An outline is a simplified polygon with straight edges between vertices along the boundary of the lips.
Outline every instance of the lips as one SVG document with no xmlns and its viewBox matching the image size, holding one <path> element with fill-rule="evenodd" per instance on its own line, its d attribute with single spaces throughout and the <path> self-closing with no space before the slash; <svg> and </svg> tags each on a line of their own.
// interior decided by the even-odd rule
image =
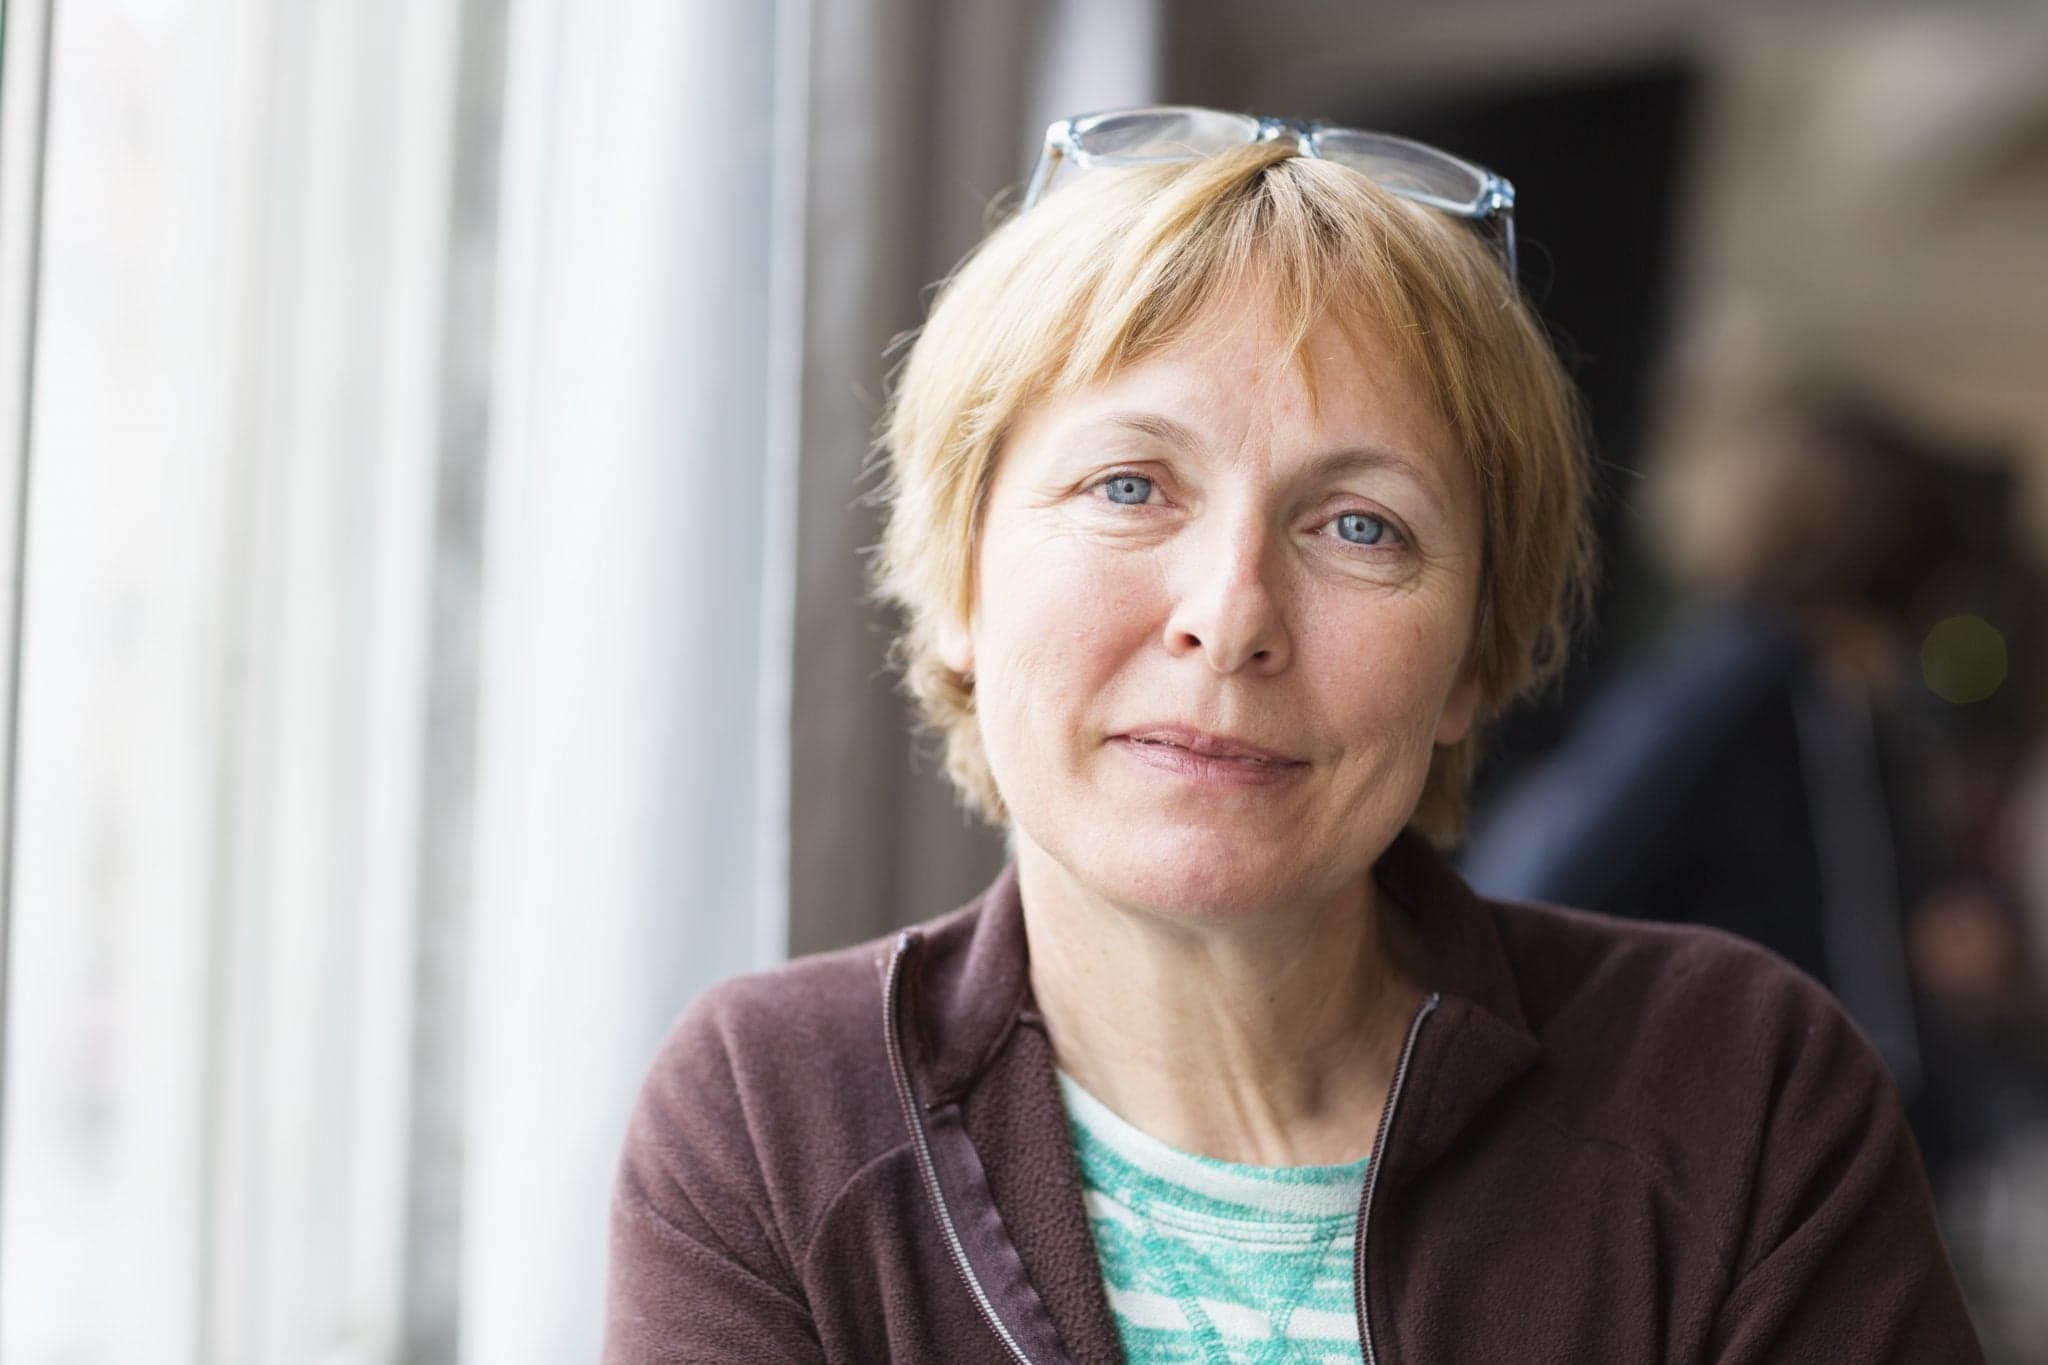
<svg viewBox="0 0 2048 1365">
<path fill-rule="evenodd" d="M 1229 736 L 1221 736 L 1180 725 L 1149 725 L 1126 732 L 1118 737 L 1136 744 L 1178 750 L 1209 760 L 1277 768 L 1302 766 L 1306 760 Z"/>
</svg>

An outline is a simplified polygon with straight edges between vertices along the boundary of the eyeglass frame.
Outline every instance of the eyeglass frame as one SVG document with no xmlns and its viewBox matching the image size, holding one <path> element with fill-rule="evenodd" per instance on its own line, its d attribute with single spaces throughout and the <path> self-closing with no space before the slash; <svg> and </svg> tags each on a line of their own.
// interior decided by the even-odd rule
<svg viewBox="0 0 2048 1365">
<path fill-rule="evenodd" d="M 1332 162 L 1364 176 L 1385 191 L 1479 225 L 1498 225 L 1498 236 L 1491 241 L 1511 281 L 1518 279 L 1518 254 L 1514 222 L 1515 188 L 1509 180 L 1486 168 L 1428 144 L 1395 135 L 1315 121 L 1257 116 L 1193 106 L 1162 105 L 1106 110 L 1055 120 L 1047 129 L 1042 147 L 1022 196 L 1019 212 L 1027 212 L 1042 198 L 1062 162 L 1070 160 L 1081 170 L 1092 169 L 1091 164 L 1132 165 L 1201 160 L 1221 152 L 1208 152 L 1180 157 L 1148 156 L 1121 163 L 1086 151 L 1079 142 L 1090 126 L 1108 119 L 1150 114 L 1224 115 L 1256 122 L 1246 146 L 1292 137 L 1298 156 Z M 1319 143 L 1324 134 L 1334 132 L 1363 137 L 1423 154 L 1471 173 L 1480 189 L 1468 208 L 1397 185 L 1386 184 L 1340 158 L 1324 156 Z"/>
</svg>

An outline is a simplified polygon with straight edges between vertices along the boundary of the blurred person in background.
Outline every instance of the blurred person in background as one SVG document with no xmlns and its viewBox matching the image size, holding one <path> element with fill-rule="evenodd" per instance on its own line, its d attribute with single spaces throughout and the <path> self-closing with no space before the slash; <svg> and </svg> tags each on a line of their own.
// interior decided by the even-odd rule
<svg viewBox="0 0 2048 1365">
<path fill-rule="evenodd" d="M 891 506 L 878 583 L 905 617 L 905 675 L 970 806 L 1008 829 L 1014 861 L 976 902 L 898 936 L 725 983 L 693 1004 L 653 1063 L 628 1133 L 613 1204 L 608 1361 L 1712 1360 L 1969 1361 L 1981 1358 L 1938 1236 L 1921 1165 L 1881 1063 L 1824 992 L 1771 957 L 1727 936 L 1478 899 L 1448 866 L 1479 728 L 1560 665 L 1589 564 L 1583 452 L 1568 382 L 1515 284 L 1508 185 L 1444 152 L 1371 134 L 1164 108 L 1055 124 L 1026 202 L 947 282 L 903 368 L 884 436 Z"/>
<path fill-rule="evenodd" d="M 1733 424 L 1734 438 L 1652 480 L 1661 550 L 1693 604 L 1657 647 L 1595 696 L 1560 747 L 1517 779 L 1479 819 L 1462 865 L 1475 886 L 1494 894 L 1718 927 L 1762 943 L 1831 988 L 1887 1061 L 1937 1180 L 2013 1128 L 2048 1116 L 2048 1077 L 2040 1057 L 2041 979 L 2032 970 L 2012 813 L 2033 719 L 2020 710 L 2024 692 L 2000 684 L 2033 640 L 2020 619 L 2034 600 L 2011 533 L 2012 481 L 2005 462 L 1935 440 L 1868 395 L 1836 384 L 1791 384 Z"/>
</svg>

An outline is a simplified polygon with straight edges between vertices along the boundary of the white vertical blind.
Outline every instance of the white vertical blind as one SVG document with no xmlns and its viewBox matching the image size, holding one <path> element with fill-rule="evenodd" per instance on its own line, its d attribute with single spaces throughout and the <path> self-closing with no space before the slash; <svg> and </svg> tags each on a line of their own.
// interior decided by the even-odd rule
<svg viewBox="0 0 2048 1365">
<path fill-rule="evenodd" d="M 50 0 L 0 0 L 0 1049 L 4 1049 L 6 1029 L 6 955 L 12 879 L 15 724 L 23 502 L 28 466 L 27 425 L 29 421 L 43 185 L 46 70 Z M 0 1073 L 4 1073 L 4 1051 L 0 1051 Z"/>
<path fill-rule="evenodd" d="M 0 1261 L 4 1261 L 8 1206 L 6 1182 L 12 1128 L 8 1121 L 7 1057 L 11 1053 L 10 958 L 13 942 L 16 830 L 19 632 L 25 546 L 24 529 L 34 366 L 34 339 L 39 290 L 50 0 L 32 4 L 0 2 Z M 0 1263 L 0 1314 L 4 1314 L 8 1275 Z M 0 1325 L 0 1348 L 10 1334 Z"/>
<path fill-rule="evenodd" d="M 433 569 L 442 275 L 445 267 L 457 5 L 381 0 L 347 6 L 267 6 L 255 69 L 264 72 L 258 293 L 237 381 L 239 459 L 230 496 L 240 504 L 227 580 L 239 615 L 222 696 L 235 763 L 219 777 L 226 838 L 212 910 L 218 920 L 208 1064 L 214 1077 L 206 1188 L 213 1194 L 211 1236 L 200 1252 L 211 1295 L 206 1360 L 387 1360 L 399 1335 L 404 1289 L 404 1214 L 429 586 Z"/>
<path fill-rule="evenodd" d="M 222 553 L 232 518 L 228 491 L 240 444 L 230 400 L 248 284 L 212 262 L 216 253 L 252 254 L 256 150 L 231 130 L 255 100 L 227 69 L 249 13 L 220 10 L 175 32 L 135 30 L 107 7 L 73 6 L 62 16 L 53 63 L 32 498 L 29 508 L 14 934 L 8 1038 L 0 1356 L 15 1361 L 196 1360 L 204 1326 L 201 1312 L 206 1028 L 225 669 L 231 613 Z M 182 194 L 186 176 L 215 188 L 210 196 Z"/>
<path fill-rule="evenodd" d="M 454 5 L 406 0 L 314 7 L 248 0 L 203 5 L 77 0 L 62 7 L 56 32 L 27 563 L 15 909 L 0 1259 L 0 1358 L 25 1362 L 357 1362 L 390 1358 L 401 1312 L 411 944 L 414 914 L 425 585 L 431 562 L 440 288 L 447 213 Z"/>
<path fill-rule="evenodd" d="M 660 1034 L 697 988 L 751 965 L 780 910 L 755 885 L 755 708 L 759 665 L 770 207 L 770 101 L 775 7 L 694 1 L 653 7 L 606 0 L 517 0 L 509 26 L 497 372 L 488 541 L 474 932 L 476 944 L 462 1344 L 464 1359 L 498 1365 L 592 1359 L 600 1339 L 607 1195 L 628 1108 Z"/>
</svg>

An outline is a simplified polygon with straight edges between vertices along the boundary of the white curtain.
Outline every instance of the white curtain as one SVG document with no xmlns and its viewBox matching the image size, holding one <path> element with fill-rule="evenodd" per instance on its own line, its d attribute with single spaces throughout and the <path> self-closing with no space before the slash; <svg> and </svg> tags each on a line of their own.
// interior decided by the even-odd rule
<svg viewBox="0 0 2048 1365">
<path fill-rule="evenodd" d="M 420 800 L 431 580 L 457 5 L 396 0 L 318 7 L 235 0 L 201 7 L 79 2 L 58 7 L 50 74 L 32 424 L 28 431 L 20 708 L 0 1210 L 0 1356 L 11 1362 L 391 1360 L 402 1336 Z M 7 6 L 8 261 L 15 262 L 23 223 L 13 198 L 23 6 Z M 3 300 L 10 334 L 24 322 L 12 266 Z"/>
<path fill-rule="evenodd" d="M 656 1039 L 696 988 L 781 955 L 781 907 L 763 896 L 755 865 L 755 727 L 763 556 L 764 441 L 772 156 L 763 93 L 772 87 L 775 7 L 764 5 L 641 5 L 595 0 L 518 0 L 510 15 L 478 768 L 461 1356 L 493 1365 L 591 1358 L 603 1300 L 605 1209 L 625 1112 Z"/>
</svg>

